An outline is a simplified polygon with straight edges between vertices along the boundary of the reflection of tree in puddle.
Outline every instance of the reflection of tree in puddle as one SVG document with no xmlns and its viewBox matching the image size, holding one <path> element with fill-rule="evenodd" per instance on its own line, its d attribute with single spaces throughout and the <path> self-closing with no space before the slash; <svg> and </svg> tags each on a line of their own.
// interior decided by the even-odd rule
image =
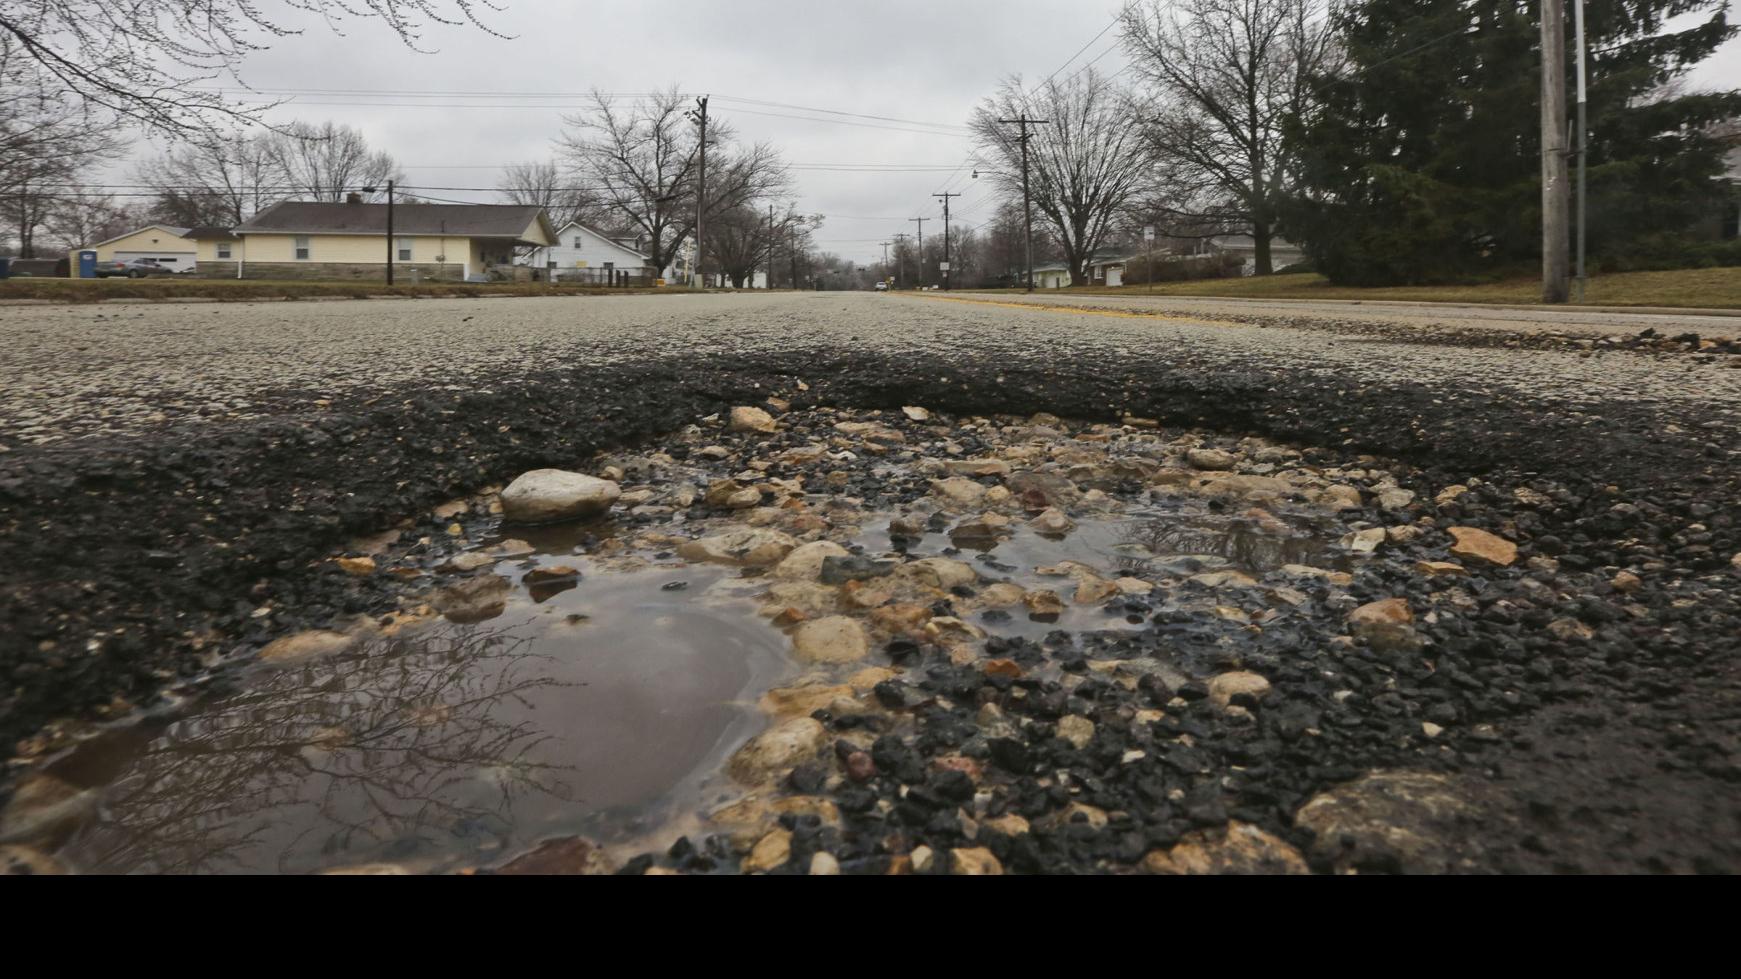
<svg viewBox="0 0 1741 979">
<path fill-rule="evenodd" d="M 125 767 L 104 798 L 102 817 L 74 843 L 71 857 L 90 869 L 166 872 L 301 871 L 363 859 L 403 859 L 454 848 L 457 839 L 500 841 L 512 827 L 516 802 L 531 795 L 566 799 L 565 767 L 542 762 L 538 748 L 549 739 L 531 720 L 528 693 L 564 683 L 526 674 L 531 640 L 507 630 L 440 627 L 416 635 L 361 644 L 341 657 L 253 678 L 249 689 L 204 705 L 129 756 L 113 760 Z"/>
<path fill-rule="evenodd" d="M 1138 546 L 1148 554 L 1120 553 L 1116 559 L 1119 570 L 1125 573 L 1138 574 L 1154 571 L 1155 557 L 1175 555 L 1212 555 L 1225 559 L 1236 567 L 1252 571 L 1261 571 L 1308 559 L 1320 549 L 1312 539 L 1275 534 L 1259 529 L 1246 520 L 1232 519 L 1213 525 L 1189 522 L 1176 516 L 1166 517 L 1154 516 L 1120 523 L 1118 538 L 1126 544 Z"/>
</svg>

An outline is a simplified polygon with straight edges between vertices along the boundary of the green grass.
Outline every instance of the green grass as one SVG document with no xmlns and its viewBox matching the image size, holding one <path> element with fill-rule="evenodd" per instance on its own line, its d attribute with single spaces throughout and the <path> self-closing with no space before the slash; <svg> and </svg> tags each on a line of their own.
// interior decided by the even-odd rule
<svg viewBox="0 0 1741 979">
<path fill-rule="evenodd" d="M 1153 295 L 1277 299 L 1385 300 L 1491 304 L 1537 304 L 1540 297 L 1540 281 L 1535 278 L 1515 278 L 1473 285 L 1409 286 L 1366 288 L 1333 286 L 1317 274 L 1305 273 L 1231 279 L 1155 283 Z M 1613 273 L 1592 277 L 1583 305 L 1691 307 L 1741 309 L 1741 268 L 1709 268 L 1684 270 Z M 1150 294 L 1146 285 L 1134 284 L 1120 288 L 1088 287 L 1045 290 L 1045 294 L 1138 296 Z"/>
<path fill-rule="evenodd" d="M 540 283 L 466 283 L 452 282 L 396 283 L 390 287 L 383 282 L 281 281 L 219 279 L 113 278 L 90 280 L 36 277 L 0 280 L 0 300 L 38 300 L 67 303 L 90 303 L 105 300 L 150 300 L 203 299 L 235 301 L 282 299 L 409 297 L 568 296 L 690 291 L 682 287 L 634 289 Z"/>
</svg>

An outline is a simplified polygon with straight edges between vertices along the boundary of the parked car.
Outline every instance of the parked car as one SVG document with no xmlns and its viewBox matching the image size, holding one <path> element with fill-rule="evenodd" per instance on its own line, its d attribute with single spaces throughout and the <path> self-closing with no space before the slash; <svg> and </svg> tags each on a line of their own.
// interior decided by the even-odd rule
<svg viewBox="0 0 1741 979">
<path fill-rule="evenodd" d="M 874 284 L 875 291 L 887 291 L 889 287 L 886 281 L 879 281 Z"/>
<path fill-rule="evenodd" d="M 98 278 L 119 276 L 131 278 L 174 274 L 172 270 L 149 259 L 135 259 L 124 261 L 115 261 L 98 264 L 95 271 Z"/>
</svg>

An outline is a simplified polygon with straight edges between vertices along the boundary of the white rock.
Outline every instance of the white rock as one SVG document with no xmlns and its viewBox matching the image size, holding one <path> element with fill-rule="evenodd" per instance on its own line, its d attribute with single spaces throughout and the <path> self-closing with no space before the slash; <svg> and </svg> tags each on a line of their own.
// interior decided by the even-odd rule
<svg viewBox="0 0 1741 979">
<path fill-rule="evenodd" d="M 749 566 L 771 565 L 781 560 L 797 546 L 797 541 L 786 533 L 766 528 L 742 528 L 722 534 L 685 542 L 677 547 L 677 553 L 686 560 Z"/>
<path fill-rule="evenodd" d="M 275 640 L 261 649 L 258 656 L 261 661 L 278 664 L 296 663 L 319 658 L 340 652 L 351 644 L 352 638 L 342 633 L 326 630 L 310 630 Z"/>
<path fill-rule="evenodd" d="M 869 654 L 869 641 L 863 625 L 857 620 L 846 616 L 832 615 L 799 623 L 792 633 L 794 657 L 804 663 L 838 663 L 853 662 L 864 659 Z"/>
<path fill-rule="evenodd" d="M 819 578 L 824 559 L 830 556 L 847 556 L 851 553 L 842 546 L 832 541 L 820 540 L 801 545 L 791 551 L 772 571 L 772 576 L 781 579 L 814 581 Z"/>
<path fill-rule="evenodd" d="M 731 431 L 769 433 L 775 432 L 778 427 L 774 418 L 765 410 L 752 406 L 738 406 L 731 409 L 728 426 Z"/>
<path fill-rule="evenodd" d="M 932 493 L 943 498 L 951 503 L 963 506 L 974 506 L 979 504 L 985 495 L 987 487 L 969 478 L 961 476 L 953 476 L 942 480 L 934 480 L 931 485 Z"/>
<path fill-rule="evenodd" d="M 1211 702 L 1223 709 L 1230 707 L 1232 698 L 1241 694 L 1249 694 L 1260 699 L 1271 690 L 1271 683 L 1261 675 L 1246 671 L 1233 671 L 1220 674 L 1212 678 L 1207 685 Z"/>
<path fill-rule="evenodd" d="M 604 513 L 621 494 L 619 484 L 587 475 L 555 469 L 539 469 L 522 474 L 510 483 L 500 495 L 504 519 L 510 522 L 533 523 L 590 517 Z"/>
<path fill-rule="evenodd" d="M 1219 471 L 1231 470 L 1237 462 L 1237 457 L 1232 453 L 1225 450 L 1210 448 L 1195 448 L 1188 451 L 1186 455 L 1187 461 L 1195 468 L 1200 470 Z"/>
<path fill-rule="evenodd" d="M 1074 529 L 1076 525 L 1064 512 L 1054 507 L 1048 507 L 1029 521 L 1028 526 L 1037 533 L 1049 535 L 1064 535 Z"/>
<path fill-rule="evenodd" d="M 742 783 L 753 784 L 774 776 L 782 775 L 820 749 L 827 740 L 827 732 L 821 723 L 810 717 L 798 717 L 784 722 L 759 734 L 734 753 L 727 766 L 732 777 Z"/>
<path fill-rule="evenodd" d="M 1341 545 L 1357 553 L 1370 553 L 1376 551 L 1387 539 L 1386 529 L 1382 528 L 1369 528 L 1345 535 L 1338 541 Z"/>
<path fill-rule="evenodd" d="M 930 419 L 930 414 L 928 410 L 922 407 L 914 406 L 905 406 L 901 409 L 906 418 L 912 421 L 919 422 L 924 422 Z"/>
<path fill-rule="evenodd" d="M 1066 715 L 1059 720 L 1056 730 L 1058 737 L 1070 743 L 1079 750 L 1085 748 L 1093 739 L 1095 732 L 1095 724 L 1088 718 L 1078 715 Z"/>
</svg>

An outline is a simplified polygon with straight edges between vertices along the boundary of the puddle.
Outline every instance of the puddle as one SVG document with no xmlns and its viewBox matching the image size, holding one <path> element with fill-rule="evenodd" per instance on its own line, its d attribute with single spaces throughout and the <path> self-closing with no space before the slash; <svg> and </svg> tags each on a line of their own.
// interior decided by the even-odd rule
<svg viewBox="0 0 1741 979">
<path fill-rule="evenodd" d="M 58 854 L 68 865 L 87 872 L 296 873 L 382 860 L 427 872 L 492 861 L 552 835 L 580 833 L 604 840 L 626 836 L 669 813 L 693 807 L 727 753 L 762 726 L 754 695 L 790 670 L 781 636 L 753 615 L 753 604 L 707 598 L 707 586 L 731 572 L 707 566 L 600 574 L 567 556 L 561 563 L 583 565 L 580 584 L 536 602 L 520 591 L 497 617 L 472 625 L 442 623 L 403 636 L 363 640 L 335 658 L 243 676 L 238 692 L 212 696 L 172 722 L 142 725 L 89 743 L 49 773 L 77 787 L 106 785 L 94 816 Z M 680 592 L 661 589 L 673 579 L 689 582 Z"/>
<path fill-rule="evenodd" d="M 297 664 L 255 667 L 169 717 L 110 731 L 54 763 L 46 774 L 96 801 L 55 843 L 59 860 L 82 872 L 303 873 L 379 862 L 428 873 L 498 864 L 553 837 L 583 836 L 624 853 L 669 845 L 672 827 L 696 827 L 695 814 L 742 793 L 723 773 L 729 755 L 770 722 L 756 706 L 762 693 L 791 681 L 840 685 L 853 670 L 889 664 L 879 634 L 866 661 L 805 669 L 789 655 L 790 642 L 762 604 L 770 583 L 759 571 L 678 561 L 665 534 L 687 537 L 741 528 L 746 514 L 688 520 L 684 502 L 662 519 L 517 530 L 526 551 L 459 574 L 451 561 L 432 582 L 467 589 L 469 604 L 428 625 L 359 639 L 335 655 Z M 808 497 L 833 521 L 830 537 L 874 558 L 948 557 L 971 564 L 982 578 L 1063 595 L 1057 614 L 1033 616 L 1020 602 L 993 609 L 966 597 L 959 614 L 987 637 L 1024 638 L 1150 628 L 1160 610 L 1216 606 L 1212 591 L 1180 587 L 1190 576 L 1226 571 L 1257 578 L 1286 564 L 1345 567 L 1328 527 L 1280 506 L 1259 516 L 1200 497 L 1112 500 L 1073 515 L 1075 527 L 1063 537 L 1041 536 L 1019 512 L 993 537 L 949 537 L 960 514 L 937 518 L 920 538 L 890 538 L 890 512 L 853 509 L 823 494 Z M 1121 580 L 1128 588 L 1086 600 L 1074 598 L 1071 561 L 1102 586 Z M 668 483 L 700 485 L 709 474 L 688 468 Z M 464 553 L 472 558 L 503 549 L 493 536 Z M 938 591 L 919 604 L 953 600 Z"/>
</svg>

